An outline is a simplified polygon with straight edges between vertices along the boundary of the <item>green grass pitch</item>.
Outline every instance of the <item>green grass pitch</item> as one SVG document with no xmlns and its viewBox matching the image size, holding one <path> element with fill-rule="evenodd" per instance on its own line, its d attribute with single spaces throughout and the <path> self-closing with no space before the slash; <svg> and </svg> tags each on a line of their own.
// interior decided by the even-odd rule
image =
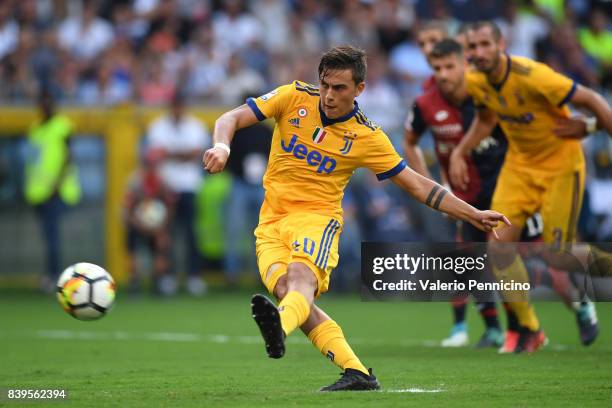
<svg viewBox="0 0 612 408">
<path fill-rule="evenodd" d="M 203 299 L 177 298 L 164 301 L 146 296 L 133 300 L 120 293 L 114 311 L 98 322 L 79 322 L 65 314 L 53 298 L 26 292 L 2 291 L 0 295 L 0 388 L 66 388 L 69 394 L 68 401 L 25 404 L 0 400 L 0 406 L 150 407 L 271 406 L 487 406 L 612 406 L 612 303 L 598 304 L 602 333 L 596 343 L 588 348 L 580 346 L 573 316 L 560 303 L 541 303 L 536 306 L 551 344 L 535 355 L 497 355 L 495 350 L 445 349 L 434 346 L 448 331 L 451 318 L 449 305 L 442 303 L 362 303 L 355 297 L 324 297 L 319 304 L 340 323 L 349 341 L 367 366 L 372 366 L 384 387 L 381 392 L 323 394 L 316 391 L 338 378 L 339 370 L 319 354 L 300 332 L 290 335 L 285 359 L 269 360 L 249 312 L 250 293 L 214 293 Z M 483 329 L 475 308 L 471 305 L 468 312 L 471 340 L 475 341 Z"/>
</svg>

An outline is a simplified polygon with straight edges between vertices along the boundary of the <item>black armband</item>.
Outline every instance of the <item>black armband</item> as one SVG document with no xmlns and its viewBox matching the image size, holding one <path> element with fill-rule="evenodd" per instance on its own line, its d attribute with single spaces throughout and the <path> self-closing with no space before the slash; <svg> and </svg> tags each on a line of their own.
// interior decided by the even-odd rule
<svg viewBox="0 0 612 408">
<path fill-rule="evenodd" d="M 433 187 L 427 198 L 425 203 L 427 206 L 431 206 L 431 203 L 438 190 L 441 188 L 439 185 L 437 185 Z"/>
<path fill-rule="evenodd" d="M 447 193 L 447 190 L 443 189 L 442 190 L 439 194 L 432 208 L 436 210 L 438 210 L 443 198 Z"/>
<path fill-rule="evenodd" d="M 438 185 L 437 185 L 432 188 L 425 202 L 426 205 L 431 207 L 436 210 L 438 210 L 443 198 L 447 193 L 448 191 L 442 188 Z M 437 199 L 436 197 L 437 194 Z M 435 197 L 435 202 L 434 200 Z"/>
</svg>

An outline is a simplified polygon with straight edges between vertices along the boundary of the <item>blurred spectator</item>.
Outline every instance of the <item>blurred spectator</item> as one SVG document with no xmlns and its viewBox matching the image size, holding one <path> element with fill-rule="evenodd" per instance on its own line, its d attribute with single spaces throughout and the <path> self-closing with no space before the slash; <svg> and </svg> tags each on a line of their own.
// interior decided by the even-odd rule
<svg viewBox="0 0 612 408">
<path fill-rule="evenodd" d="M 195 218 L 194 202 L 195 194 L 203 180 L 202 169 L 200 163 L 202 153 L 210 143 L 210 137 L 206 128 L 199 120 L 185 112 L 184 102 L 181 96 L 177 94 L 173 98 L 169 107 L 169 113 L 159 118 L 151 124 L 147 134 L 148 149 L 161 151 L 163 158 L 160 167 L 160 173 L 164 182 L 177 197 L 176 208 L 176 216 L 173 224 L 182 229 L 185 240 L 186 253 L 187 287 L 188 292 L 193 295 L 202 295 L 206 289 L 205 283 L 201 276 L 201 269 L 200 255 L 196 246 L 194 226 Z"/>
<path fill-rule="evenodd" d="M 83 9 L 80 15 L 72 16 L 68 18 L 60 24 L 58 31 L 59 44 L 77 58 L 88 62 L 91 61 L 111 45 L 113 37 L 113 30 L 111 25 L 106 21 L 97 16 L 97 1 L 92 0 L 83 2 Z"/>
<path fill-rule="evenodd" d="M 547 36 L 551 30 L 548 21 L 537 14 L 531 1 L 526 2 L 525 6 L 519 9 L 516 2 L 512 1 L 505 4 L 503 17 L 495 21 L 499 26 L 506 41 L 507 52 L 512 55 L 522 56 L 533 59 L 537 59 L 536 52 L 536 44 Z"/>
<path fill-rule="evenodd" d="M 597 61 L 598 66 L 602 79 L 603 86 L 608 86 L 612 85 L 612 30 L 610 30 L 608 21 L 606 16 L 602 10 L 596 9 L 590 13 L 588 26 L 579 30 L 579 36 L 580 44 L 589 55 Z"/>
<path fill-rule="evenodd" d="M 140 65 L 140 81 L 138 85 L 138 92 L 140 100 L 145 104 L 156 105 L 162 105 L 170 103 L 177 90 L 176 84 L 164 71 L 163 63 L 160 56 L 154 55 L 149 55 L 148 58 L 144 58 Z"/>
<path fill-rule="evenodd" d="M 352 183 L 351 193 L 353 202 L 359 214 L 360 227 L 363 241 L 397 242 L 408 241 L 414 241 L 417 237 L 411 227 L 412 222 L 406 209 L 399 201 L 395 200 L 387 189 L 388 183 L 378 181 L 374 174 L 368 171 L 361 174 L 359 183 Z"/>
<path fill-rule="evenodd" d="M 396 89 L 392 84 L 388 75 L 388 69 L 386 60 L 381 55 L 371 52 L 368 56 L 368 72 L 365 89 L 358 98 L 359 105 L 369 118 L 382 127 L 386 133 L 392 137 L 401 133 L 403 123 L 402 119 L 405 111 L 405 107 Z"/>
<path fill-rule="evenodd" d="M 256 71 L 245 66 L 240 55 L 236 53 L 230 57 L 227 68 L 227 76 L 224 81 L 220 84 L 219 90 L 220 102 L 224 105 L 231 106 L 239 104 L 243 102 L 241 99 L 244 94 L 256 94 L 261 92 L 265 87 L 265 82 L 262 76 Z"/>
<path fill-rule="evenodd" d="M 71 94 L 72 89 L 67 87 L 63 88 L 58 82 L 56 76 L 59 68 L 66 69 L 67 61 L 62 61 L 62 56 L 58 46 L 57 38 L 54 31 L 50 29 L 42 29 L 37 32 L 35 41 L 37 45 L 33 50 L 30 58 L 31 64 L 31 68 L 35 77 L 39 87 L 52 90 L 54 94 L 63 96 L 67 93 Z"/>
<path fill-rule="evenodd" d="M 265 48 L 272 53 L 284 53 L 293 45 L 286 40 L 292 33 L 289 21 L 291 15 L 288 2 L 283 0 L 255 0 L 250 3 L 250 8 L 254 15 L 261 22 L 262 36 L 261 41 Z"/>
<path fill-rule="evenodd" d="M 91 70 L 89 79 L 83 81 L 78 91 L 78 99 L 80 103 L 88 105 L 98 104 L 105 105 L 112 105 L 129 100 L 131 93 L 131 85 L 128 78 L 121 73 L 115 75 L 109 62 L 104 62 L 98 67 L 97 71 Z"/>
<path fill-rule="evenodd" d="M 555 26 L 550 36 L 550 43 L 545 47 L 546 51 L 543 60 L 554 69 L 565 74 L 576 81 L 590 87 L 595 87 L 598 83 L 598 79 L 594 71 L 595 67 L 594 61 L 588 58 L 580 46 L 573 30 L 573 26 L 568 23 Z"/>
<path fill-rule="evenodd" d="M 0 61 L 6 56 L 14 51 L 17 45 L 19 36 L 19 27 L 16 21 L 11 18 L 11 2 L 6 0 L 0 3 Z"/>
<path fill-rule="evenodd" d="M 414 40 L 412 31 L 409 36 L 400 44 L 391 51 L 390 58 L 390 67 L 400 80 L 400 90 L 404 99 L 405 99 L 409 105 L 420 92 L 422 84 L 432 73 L 425 57 Z"/>
<path fill-rule="evenodd" d="M 223 52 L 215 47 L 212 29 L 207 25 L 202 25 L 195 30 L 192 35 L 192 39 L 186 47 L 183 52 L 186 73 L 185 91 L 190 96 L 198 98 L 208 98 L 215 94 L 218 90 L 219 84 L 226 78 L 225 61 L 226 59 Z"/>
<path fill-rule="evenodd" d="M 33 124 L 28 135 L 28 150 L 26 160 L 24 193 L 27 202 L 34 207 L 41 225 L 46 251 L 47 272 L 42 281 L 42 289 L 51 293 L 55 288 L 55 283 L 61 271 L 60 252 L 61 245 L 60 236 L 60 219 L 66 204 L 75 205 L 80 199 L 81 192 L 76 169 L 70 158 L 69 140 L 73 127 L 69 119 L 56 111 L 52 96 L 45 90 L 40 94 L 38 102 L 41 117 L 39 122 Z"/>
<path fill-rule="evenodd" d="M 31 100 L 35 99 L 38 86 L 36 79 L 32 70 L 32 61 L 31 57 L 36 45 L 36 39 L 34 31 L 30 29 L 22 29 L 19 33 L 18 45 L 14 52 L 5 58 L 3 66 L 3 75 L 5 78 L 0 88 L 0 92 L 7 98 L 13 100 L 26 97 Z"/>
<path fill-rule="evenodd" d="M 240 52 L 240 56 L 246 67 L 255 71 L 260 75 L 263 82 L 265 83 L 265 78 L 268 77 L 269 63 L 269 54 L 267 50 L 260 41 L 254 40 L 247 48 Z"/>
<path fill-rule="evenodd" d="M 173 281 L 167 279 L 170 265 L 170 227 L 174 214 L 175 197 L 159 175 L 158 166 L 161 156 L 160 150 L 151 150 L 147 152 L 140 168 L 133 173 L 129 180 L 125 200 L 125 211 L 124 216 L 127 227 L 127 242 L 129 258 L 129 283 L 128 290 L 133 293 L 141 291 L 141 280 L 138 275 L 137 252 L 139 245 L 144 244 L 149 250 L 153 259 L 153 281 L 156 291 L 162 295 L 171 295 L 175 290 Z"/>
<path fill-rule="evenodd" d="M 415 22 L 415 13 L 414 9 L 410 3 L 402 0 L 382 0 L 377 2 L 374 8 L 374 12 L 376 16 L 379 41 L 383 51 L 387 53 L 404 39 Z"/>
<path fill-rule="evenodd" d="M 289 23 L 290 31 L 284 43 L 283 53 L 287 54 L 295 58 L 299 58 L 305 55 L 311 55 L 319 53 L 324 47 L 324 37 L 314 22 L 303 17 L 303 15 L 296 12 L 289 15 Z"/>
<path fill-rule="evenodd" d="M 256 266 L 254 242 L 252 238 L 252 233 L 257 225 L 258 221 L 259 210 L 263 201 L 264 193 L 262 184 L 270 150 L 272 133 L 271 128 L 265 124 L 259 123 L 241 130 L 236 133 L 231 145 L 231 153 L 227 167 L 232 176 L 232 186 L 226 209 L 226 236 L 225 269 L 227 281 L 231 285 L 235 284 L 239 273 L 244 269 L 245 265 L 255 270 Z M 245 241 L 249 243 L 248 258 L 251 262 L 246 262 L 245 252 L 241 250 Z"/>
<path fill-rule="evenodd" d="M 373 6 L 372 1 L 361 0 L 357 1 L 346 2 L 340 17 L 329 27 L 329 46 L 336 46 L 346 44 L 351 44 L 368 50 L 376 47 L 378 39 L 376 31 L 376 16 L 373 10 Z"/>
<path fill-rule="evenodd" d="M 231 52 L 237 51 L 247 47 L 254 41 L 258 40 L 262 37 L 263 28 L 259 21 L 252 15 L 246 12 L 244 8 L 244 4 L 242 0 L 223 0 L 223 8 L 213 16 L 213 29 L 216 41 L 218 46 Z"/>
<path fill-rule="evenodd" d="M 538 7 L 545 14 L 556 23 L 562 23 L 564 20 L 566 15 L 565 0 L 533 0 Z M 573 9 L 569 8 L 570 12 Z"/>
</svg>

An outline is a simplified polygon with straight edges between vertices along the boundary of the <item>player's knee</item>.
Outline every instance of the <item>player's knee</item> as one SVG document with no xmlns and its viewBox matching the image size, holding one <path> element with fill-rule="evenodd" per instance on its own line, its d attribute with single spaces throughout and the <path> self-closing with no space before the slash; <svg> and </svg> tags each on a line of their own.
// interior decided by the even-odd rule
<svg viewBox="0 0 612 408">
<path fill-rule="evenodd" d="M 313 271 L 304 264 L 300 263 L 293 263 L 288 266 L 287 275 L 287 286 L 289 291 L 296 290 L 315 293 L 317 288 L 317 280 Z"/>
</svg>

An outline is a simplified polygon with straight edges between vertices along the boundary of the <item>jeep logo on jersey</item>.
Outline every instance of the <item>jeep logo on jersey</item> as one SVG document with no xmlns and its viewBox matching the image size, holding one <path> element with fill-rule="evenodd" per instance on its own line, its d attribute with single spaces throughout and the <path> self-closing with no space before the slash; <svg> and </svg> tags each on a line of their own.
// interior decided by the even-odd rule
<svg viewBox="0 0 612 408">
<path fill-rule="evenodd" d="M 323 156 L 318 150 L 311 150 L 309 151 L 307 146 L 297 142 L 298 136 L 294 134 L 288 144 L 287 146 L 281 138 L 281 147 L 285 152 L 290 153 L 292 152 L 294 157 L 301 160 L 306 160 L 307 164 L 311 166 L 317 166 L 317 173 L 325 173 L 330 174 L 335 168 L 337 164 L 336 160 L 328 156 Z"/>
<path fill-rule="evenodd" d="M 448 112 L 444 110 L 439 110 L 441 111 L 436 112 L 434 116 L 436 120 L 440 122 L 446 120 L 449 116 Z"/>
</svg>

